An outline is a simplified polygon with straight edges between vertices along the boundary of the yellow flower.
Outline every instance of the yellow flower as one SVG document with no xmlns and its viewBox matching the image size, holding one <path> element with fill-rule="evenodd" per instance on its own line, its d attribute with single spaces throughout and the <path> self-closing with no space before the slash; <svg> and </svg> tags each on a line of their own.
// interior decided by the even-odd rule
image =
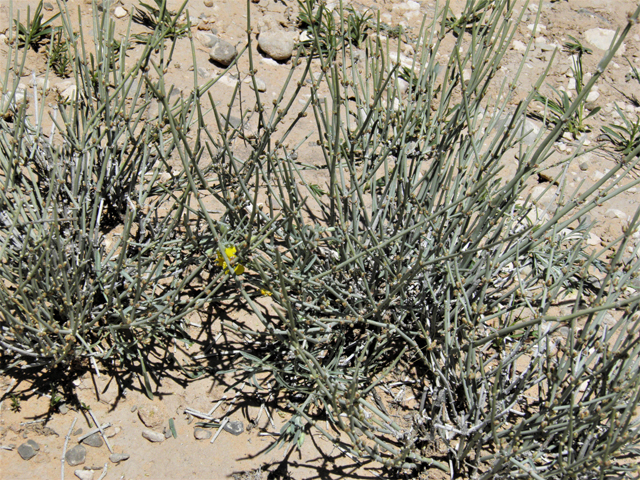
<svg viewBox="0 0 640 480">
<path fill-rule="evenodd" d="M 260 291 L 262 295 L 268 296 L 272 296 L 272 292 L 269 291 L 264 289 L 261 289 Z"/>
<path fill-rule="evenodd" d="M 225 273 L 229 273 L 229 269 L 225 260 L 221 252 L 218 250 L 217 257 L 217 263 L 220 267 L 224 269 Z M 225 255 L 231 261 L 236 258 L 236 246 L 226 247 L 224 251 Z M 234 269 L 235 274 L 239 275 L 244 273 L 245 267 L 239 263 Z"/>
</svg>

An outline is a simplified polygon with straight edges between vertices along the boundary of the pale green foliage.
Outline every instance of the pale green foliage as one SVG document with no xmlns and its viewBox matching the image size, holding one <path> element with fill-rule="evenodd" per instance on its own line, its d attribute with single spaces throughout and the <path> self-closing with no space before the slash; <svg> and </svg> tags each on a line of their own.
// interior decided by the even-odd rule
<svg viewBox="0 0 640 480">
<path fill-rule="evenodd" d="M 527 182 L 543 169 L 555 142 L 599 76 L 597 71 L 552 127 L 529 148 L 520 143 L 527 112 L 544 78 L 504 121 L 517 76 L 500 83 L 493 102 L 488 94 L 521 17 L 508 0 L 470 2 L 459 18 L 451 18 L 446 7 L 421 29 L 413 64 L 400 66 L 391 59 L 400 55 L 380 39 L 379 24 L 354 43 L 345 10 L 326 16 L 323 4 L 301 3 L 309 38 L 273 106 L 263 104 L 255 87 L 257 131 L 245 133 L 246 111 L 236 129 L 227 120 L 241 94 L 238 82 L 223 113 L 207 94 L 220 77 L 194 89 L 188 99 L 169 106 L 163 79 L 164 55 L 127 69 L 123 58 L 99 61 L 102 76 L 84 75 L 76 99 L 60 109 L 57 133 L 65 142 L 48 142 L 23 109 L 8 110 L 0 138 L 3 186 L 0 197 L 5 228 L 0 235 L 3 279 L 0 341 L 17 359 L 49 364 L 73 357 L 108 358 L 112 351 L 126 358 L 134 351 L 144 371 L 144 341 L 175 336 L 186 314 L 225 295 L 255 312 L 260 329 L 226 321 L 222 326 L 242 338 L 241 359 L 230 368 L 240 379 L 280 396 L 293 413 L 276 443 L 300 448 L 310 432 L 320 432 L 346 452 L 396 468 L 434 468 L 471 478 L 600 478 L 630 470 L 617 459 L 638 453 L 639 421 L 633 412 L 640 401 L 640 296 L 636 288 L 640 262 L 627 254 L 640 212 L 610 245 L 613 255 L 586 252 L 590 226 L 585 215 L 606 199 L 640 183 L 623 181 L 638 161 L 638 148 L 591 187 L 569 192 L 562 181 L 554 207 L 543 213 L 524 194 Z M 306 113 L 313 114 L 315 131 L 327 183 L 319 186 L 309 167 L 295 160 L 300 146 L 288 148 L 288 137 Z M 407 416 L 388 412 L 381 395 L 389 382 L 397 379 L 420 400 Z M 107 213 L 121 228 L 118 243 L 107 248 L 102 220 Z M 458 42 L 442 66 L 435 57 L 446 34 Z M 512 176 L 503 175 L 501 161 L 515 149 L 518 166 Z M 202 201 L 206 194 L 219 202 L 225 211 L 215 219 Z M 160 177 L 169 158 L 182 162 L 182 172 Z M 163 26 L 152 34 L 147 48 L 161 48 Z M 299 114 L 291 114 L 304 89 L 311 95 Z M 572 308 L 559 315 L 552 309 L 558 300 L 572 301 Z M 619 45 L 638 15 L 637 10 L 615 44 Z M 160 106 L 157 116 L 146 108 L 153 98 Z M 205 125 L 205 111 L 213 114 L 217 125 Z M 249 147 L 241 157 L 234 149 L 241 141 Z M 247 49 L 251 72 L 255 72 L 252 48 Z M 151 203 L 160 214 L 145 213 Z M 615 49 L 600 63 L 605 68 Z M 144 72 L 149 65 L 157 80 Z"/>
</svg>

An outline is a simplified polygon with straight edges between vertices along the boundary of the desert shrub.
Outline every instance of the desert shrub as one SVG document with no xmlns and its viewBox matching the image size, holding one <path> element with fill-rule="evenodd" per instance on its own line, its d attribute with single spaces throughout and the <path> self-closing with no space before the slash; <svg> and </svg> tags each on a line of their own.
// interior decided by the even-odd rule
<svg viewBox="0 0 640 480">
<path fill-rule="evenodd" d="M 453 19 L 446 7 L 421 28 L 412 62 L 402 58 L 367 16 L 354 41 L 348 10 L 330 11 L 310 0 L 302 4 L 301 24 L 310 38 L 292 61 L 292 69 L 273 105 L 265 105 L 255 87 L 256 130 L 245 130 L 246 110 L 236 128 L 229 120 L 241 93 L 238 81 L 224 113 L 208 94 L 222 75 L 194 89 L 187 99 L 170 104 L 164 80 L 166 28 L 175 26 L 176 17 L 155 24 L 140 61 L 130 69 L 110 36 L 99 43 L 95 61 L 81 55 L 68 27 L 69 42 L 78 52 L 73 70 L 78 92 L 59 106 L 54 135 L 44 136 L 38 107 L 33 114 L 14 97 L 5 100 L 0 133 L 1 292 L 0 344 L 18 360 L 50 366 L 69 358 L 143 358 L 144 343 L 181 336 L 181 320 L 193 310 L 224 298 L 242 298 L 262 324 L 260 328 L 224 323 L 243 338 L 242 361 L 232 367 L 240 378 L 276 394 L 294 412 L 275 444 L 300 445 L 314 428 L 348 453 L 381 462 L 390 468 L 433 468 L 473 478 L 599 478 L 632 470 L 622 459 L 638 453 L 640 305 L 638 248 L 627 254 L 640 221 L 638 212 L 620 237 L 601 250 L 587 249 L 590 210 L 640 182 L 627 175 L 638 163 L 638 147 L 592 186 L 569 190 L 562 172 L 544 193 L 554 200 L 543 207 L 526 195 L 528 182 L 545 168 L 553 146 L 616 51 L 613 47 L 577 97 L 529 147 L 526 115 L 545 78 L 507 115 L 523 62 L 512 79 L 499 70 L 522 15 L 509 0 L 468 2 L 465 12 Z M 313 137 L 319 147 L 328 184 L 319 186 L 315 171 L 297 159 L 301 144 L 289 147 L 288 137 L 306 114 L 316 119 Z M 391 379 L 398 379 L 420 399 L 406 416 L 390 415 L 380 394 Z M 436 56 L 445 37 L 456 41 L 446 63 L 440 65 Z M 215 218 L 202 200 L 209 194 L 224 210 Z M 247 52 L 251 79 L 256 88 L 251 36 Z M 515 173 L 504 174 L 504 161 L 515 151 Z M 638 9 L 615 43 L 618 47 L 640 13 Z M 294 109 L 306 88 L 310 95 L 299 113 Z M 212 113 L 216 125 L 205 125 L 206 112 Z M 235 150 L 240 140 L 246 147 L 242 155 Z M 6 75 L 2 91 L 12 91 Z M 574 155 L 560 165 L 564 171 Z"/>
<path fill-rule="evenodd" d="M 246 265 L 260 276 L 254 285 L 270 296 L 271 309 L 249 294 L 244 295 L 264 326 L 256 330 L 226 325 L 257 342 L 245 350 L 247 382 L 266 372 L 269 378 L 261 383 L 285 394 L 294 415 L 282 429 L 279 444 L 299 445 L 313 427 L 346 451 L 396 467 L 427 466 L 474 478 L 594 478 L 630 470 L 616 459 L 637 453 L 639 426 L 634 410 L 638 404 L 639 295 L 633 284 L 639 273 L 638 248 L 626 255 L 640 216 L 636 214 L 621 236 L 601 251 L 589 252 L 586 242 L 591 226 L 585 215 L 606 199 L 639 184 L 627 175 L 637 162 L 637 148 L 592 187 L 570 190 L 561 174 L 544 194 L 555 193 L 553 205 L 539 208 L 525 193 L 528 181 L 545 169 L 552 147 L 614 53 L 609 53 L 588 83 L 531 147 L 524 144 L 526 114 L 545 78 L 540 78 L 530 95 L 502 122 L 518 77 L 499 79 L 499 68 L 519 21 L 513 2 L 499 1 L 470 6 L 455 23 L 447 21 L 445 8 L 420 34 L 413 63 L 403 66 L 378 31 L 368 37 L 365 60 L 354 61 L 357 50 L 343 38 L 329 39 L 321 20 L 304 22 L 316 50 L 305 54 L 321 59 L 320 75 L 313 76 L 310 103 L 328 182 L 318 186 L 287 145 L 288 127 L 278 140 L 272 139 L 280 118 L 275 111 L 291 104 L 284 88 L 272 116 L 263 118 L 251 156 L 236 166 L 252 170 L 229 193 L 236 201 L 226 216 L 238 228 L 247 216 L 234 217 L 241 206 L 250 204 L 254 225 L 275 224 L 272 235 L 254 251 Z M 420 403 L 408 418 L 389 415 L 379 397 L 389 379 L 408 378 Z M 447 64 L 439 66 L 435 55 L 448 31 L 457 39 Z M 503 175 L 504 158 L 515 149 L 517 166 L 514 175 Z M 268 192 L 264 212 L 256 205 L 257 192 Z M 488 95 L 493 82 L 500 82 L 496 98 Z M 557 313 L 560 301 L 569 301 L 571 309 Z M 306 12 L 323 12 L 306 1 Z M 334 36 L 347 31 L 343 19 Z M 329 97 L 323 100 L 320 86 L 328 88 Z M 409 85 L 404 95 L 400 87 L 403 79 Z"/>
<path fill-rule="evenodd" d="M 216 259 L 200 262 L 193 251 L 203 248 L 192 241 L 183 228 L 189 221 L 188 204 L 194 192 L 180 163 L 185 146 L 178 144 L 193 123 L 193 104 L 180 101 L 170 105 L 162 75 L 154 75 L 172 60 L 165 47 L 165 25 L 161 25 L 150 35 L 139 61 L 126 65 L 128 37 L 115 41 L 113 23 L 106 13 L 97 18 L 96 52 L 88 53 L 82 34 L 71 31 L 67 12 L 63 10 L 62 40 L 73 53 L 73 84 L 59 96 L 46 130 L 43 104 L 44 92 L 34 87 L 31 105 L 11 99 L 5 102 L 0 128 L 0 322 L 0 345 L 15 358 L 8 364 L 51 367 L 77 359 L 143 362 L 143 351 L 185 336 L 182 322 L 187 314 L 215 294 L 215 275 L 203 275 Z M 3 91 L 10 91 L 15 78 L 6 73 Z M 8 56 L 8 62 L 20 62 L 20 51 Z"/>
</svg>

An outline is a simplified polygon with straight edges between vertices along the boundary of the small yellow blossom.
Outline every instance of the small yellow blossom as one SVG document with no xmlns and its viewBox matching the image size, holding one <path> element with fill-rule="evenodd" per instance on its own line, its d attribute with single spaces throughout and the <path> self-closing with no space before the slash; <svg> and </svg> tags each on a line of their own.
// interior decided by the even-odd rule
<svg viewBox="0 0 640 480">
<path fill-rule="evenodd" d="M 272 296 L 272 292 L 269 291 L 264 289 L 261 289 L 260 291 L 262 295 L 268 296 Z"/>
<path fill-rule="evenodd" d="M 220 250 L 217 255 L 217 263 L 220 267 L 224 269 L 225 273 L 229 273 L 229 269 L 225 260 Z M 231 261 L 235 259 L 237 250 L 235 246 L 230 247 L 226 247 L 224 251 L 227 258 Z M 244 274 L 245 267 L 239 263 L 234 269 L 234 272 L 238 275 Z"/>
</svg>

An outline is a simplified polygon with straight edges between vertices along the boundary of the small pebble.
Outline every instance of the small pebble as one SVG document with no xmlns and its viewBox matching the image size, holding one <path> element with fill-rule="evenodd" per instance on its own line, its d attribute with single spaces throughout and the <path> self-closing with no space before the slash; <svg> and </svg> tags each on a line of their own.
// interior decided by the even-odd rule
<svg viewBox="0 0 640 480">
<path fill-rule="evenodd" d="M 213 0 L 204 0 L 204 2 L 203 2 L 205 7 L 212 7 L 214 3 L 213 4 Z"/>
<path fill-rule="evenodd" d="M 143 437 L 151 442 L 158 443 L 163 442 L 165 439 L 165 435 L 162 433 L 147 429 L 146 429 L 142 431 L 142 435 Z"/>
<path fill-rule="evenodd" d="M 93 470 L 76 469 L 74 472 L 75 476 L 79 478 L 81 480 L 93 480 L 93 476 L 94 474 Z"/>
<path fill-rule="evenodd" d="M 229 66 L 237 56 L 237 51 L 235 47 L 229 43 L 219 38 L 215 45 L 210 49 L 209 53 L 210 59 L 224 66 Z"/>
<path fill-rule="evenodd" d="M 61 404 L 58 409 L 60 414 L 65 415 L 68 413 L 69 409 L 69 407 L 65 404 Z"/>
<path fill-rule="evenodd" d="M 292 55 L 294 47 L 294 42 L 293 35 L 289 32 L 278 30 L 271 30 L 269 31 L 261 32 L 258 39 L 259 48 L 272 59 L 279 61 L 286 61 L 290 59 Z"/>
<path fill-rule="evenodd" d="M 266 83 L 262 80 L 258 78 L 255 79 L 257 90 L 260 92 L 266 92 L 267 88 Z M 249 84 L 252 89 L 254 89 L 254 86 L 253 81 L 250 81 Z"/>
<path fill-rule="evenodd" d="M 240 421 L 230 421 L 224 426 L 224 430 L 236 436 L 237 436 L 244 432 L 244 426 L 242 422 Z"/>
<path fill-rule="evenodd" d="M 119 463 L 119 462 L 128 460 L 131 456 L 129 454 L 121 453 L 117 453 L 115 454 L 111 454 L 109 458 L 112 463 Z"/>
<path fill-rule="evenodd" d="M 90 447 L 98 448 L 102 446 L 104 442 L 102 438 L 101 437 L 100 433 L 96 433 L 85 438 L 82 442 L 85 445 L 92 446 Z"/>
<path fill-rule="evenodd" d="M 128 12 L 124 8 L 119 6 L 120 7 L 116 7 L 114 11 L 114 16 L 119 19 L 124 17 L 127 16 Z"/>
<path fill-rule="evenodd" d="M 79 465 L 84 463 L 86 458 L 86 448 L 82 445 L 77 445 L 72 448 L 68 450 L 65 456 L 66 461 L 70 466 L 74 466 Z"/>
<path fill-rule="evenodd" d="M 30 445 L 34 450 L 34 451 L 38 452 L 40 449 L 40 447 L 38 443 L 31 439 L 28 439 L 26 443 Z"/>
<path fill-rule="evenodd" d="M 197 427 L 194 430 L 194 437 L 198 440 L 205 440 L 211 438 L 212 434 L 213 433 L 209 430 Z"/>
<path fill-rule="evenodd" d="M 17 449 L 19 454 L 23 460 L 29 460 L 35 456 L 36 454 L 36 450 L 29 443 L 25 443 L 21 445 Z"/>
<path fill-rule="evenodd" d="M 81 428 L 79 428 L 77 429 L 73 432 L 74 437 L 75 436 L 77 436 L 82 434 L 83 433 L 83 429 Z"/>
<path fill-rule="evenodd" d="M 43 6 L 44 10 L 48 11 L 52 11 L 54 7 L 53 6 L 50 2 L 44 2 Z"/>
<path fill-rule="evenodd" d="M 138 408 L 138 416 L 144 425 L 151 428 L 159 426 L 163 424 L 164 420 L 158 409 L 157 405 L 149 405 Z M 174 90 L 169 94 L 170 97 Z"/>
<path fill-rule="evenodd" d="M 110 426 L 103 430 L 107 438 L 111 438 L 118 434 L 121 430 L 121 428 L 116 426 Z"/>
</svg>

